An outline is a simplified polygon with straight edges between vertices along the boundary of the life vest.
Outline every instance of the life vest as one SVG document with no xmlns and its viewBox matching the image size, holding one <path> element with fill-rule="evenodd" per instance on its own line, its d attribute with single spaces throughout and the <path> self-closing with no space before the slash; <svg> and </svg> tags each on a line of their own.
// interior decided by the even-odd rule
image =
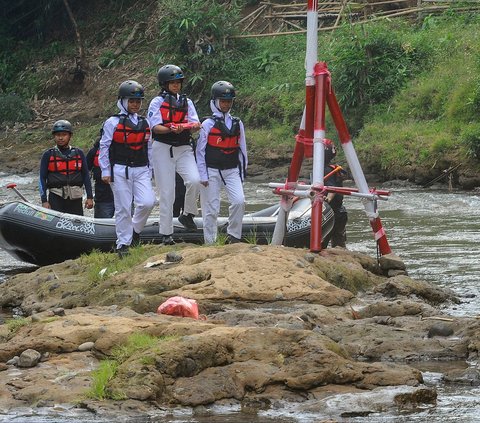
<svg viewBox="0 0 480 423">
<path fill-rule="evenodd" d="M 240 148 L 239 142 L 240 136 L 240 119 L 233 117 L 232 120 L 232 125 L 230 129 L 225 125 L 224 119 L 213 115 L 214 124 L 207 136 L 207 143 L 205 153 L 205 159 L 208 167 L 219 169 L 229 169 L 237 167 L 239 164 L 239 157 L 238 153 Z"/>
<path fill-rule="evenodd" d="M 176 96 L 165 91 L 160 94 L 163 98 L 163 102 L 160 106 L 160 113 L 162 117 L 163 124 L 168 124 L 170 123 L 179 124 L 188 122 L 188 101 L 186 95 L 181 95 L 177 98 Z M 178 134 L 171 132 L 163 134 L 154 134 L 153 139 L 173 146 L 190 145 L 191 130 L 185 130 Z"/>
<path fill-rule="evenodd" d="M 150 137 L 150 129 L 147 120 L 139 115 L 136 126 L 126 115 L 120 115 L 118 123 L 113 133 L 110 149 L 110 160 L 112 164 L 120 164 L 132 167 L 148 166 L 148 144 Z M 98 163 L 98 156 L 96 156 L 96 163 Z"/>
<path fill-rule="evenodd" d="M 61 188 L 67 186 L 83 186 L 82 165 L 82 157 L 79 149 L 75 147 L 71 147 L 67 150 L 62 151 L 56 147 L 51 149 L 48 165 L 47 184 L 47 188 Z"/>
</svg>

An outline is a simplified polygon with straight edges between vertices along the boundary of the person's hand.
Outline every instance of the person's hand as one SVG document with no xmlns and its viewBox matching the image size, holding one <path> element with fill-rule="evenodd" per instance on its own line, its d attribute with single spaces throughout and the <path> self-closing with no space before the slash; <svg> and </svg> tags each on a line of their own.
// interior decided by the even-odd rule
<svg viewBox="0 0 480 423">
<path fill-rule="evenodd" d="M 49 209 L 51 209 L 51 206 L 49 202 L 47 201 L 48 202 L 44 202 L 42 203 L 42 207 Z"/>
<path fill-rule="evenodd" d="M 194 132 L 200 130 L 202 126 L 200 122 L 197 122 L 192 128 L 191 130 Z"/>
<path fill-rule="evenodd" d="M 167 127 L 170 129 L 171 133 L 172 132 L 176 134 L 180 133 L 184 130 L 184 126 L 181 124 L 171 123 L 170 125 L 169 123 Z"/>
<path fill-rule="evenodd" d="M 85 204 L 85 208 L 90 209 L 92 209 L 94 205 L 93 200 L 94 199 L 86 199 Z"/>
<path fill-rule="evenodd" d="M 110 184 L 111 182 L 111 176 L 103 176 L 102 179 L 103 182 L 107 184 Z"/>
<path fill-rule="evenodd" d="M 202 181 L 199 183 L 205 187 L 209 186 L 208 185 L 208 181 Z"/>
</svg>

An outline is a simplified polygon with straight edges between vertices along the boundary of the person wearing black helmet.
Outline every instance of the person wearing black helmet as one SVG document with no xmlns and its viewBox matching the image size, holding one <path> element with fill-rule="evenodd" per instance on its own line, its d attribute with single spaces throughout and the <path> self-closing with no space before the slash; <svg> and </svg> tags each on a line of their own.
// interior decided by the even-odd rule
<svg viewBox="0 0 480 423">
<path fill-rule="evenodd" d="M 229 81 L 216 81 L 211 88 L 210 108 L 214 114 L 203 122 L 196 148 L 197 163 L 202 187 L 200 193 L 203 223 L 204 239 L 206 244 L 215 243 L 217 236 L 217 220 L 220 209 L 220 195 L 221 187 L 225 188 L 230 205 L 227 231 L 229 243 L 241 242 L 242 224 L 245 205 L 243 186 L 248 161 L 244 125 L 239 118 L 233 117 L 230 113 L 236 94 L 234 87 Z"/>
<path fill-rule="evenodd" d="M 144 89 L 137 81 L 127 80 L 119 86 L 117 106 L 120 112 L 105 121 L 100 142 L 99 163 L 103 181 L 111 185 L 114 197 L 116 233 L 116 250 L 121 259 L 129 253 L 129 246 L 140 244 L 140 234 L 144 227 L 154 205 L 155 196 L 151 182 L 151 154 L 150 129 L 147 120 L 138 114 L 144 97 Z M 134 212 L 132 217 L 132 200 L 134 205 Z"/>
<path fill-rule="evenodd" d="M 343 204 L 343 195 L 331 192 L 326 195 L 325 200 L 333 210 L 335 219 L 333 228 L 329 234 L 322 240 L 322 248 L 327 248 L 328 244 L 331 242 L 332 247 L 337 247 L 346 248 L 346 226 L 348 219 L 347 211 Z M 324 139 L 325 157 L 325 161 L 324 174 L 326 178 L 324 182 L 325 186 L 343 186 L 343 181 L 346 179 L 347 175 L 346 171 L 339 166 L 331 163 L 336 155 L 336 147 L 330 139 Z"/>
<path fill-rule="evenodd" d="M 186 188 L 183 213 L 177 220 L 188 230 L 197 230 L 193 217 L 197 214 L 197 200 L 200 184 L 200 180 L 191 143 L 192 132 L 201 128 L 197 112 L 193 103 L 187 96 L 181 93 L 184 77 L 183 71 L 176 65 L 165 65 L 159 69 L 157 77 L 161 90 L 158 96 L 151 101 L 148 111 L 148 117 L 154 141 L 152 148 L 153 163 L 155 180 L 159 196 L 160 208 L 159 231 L 162 236 L 162 242 L 167 245 L 175 244 L 172 237 L 173 231 L 173 206 L 175 198 L 175 171 L 179 174 L 183 180 Z"/>
<path fill-rule="evenodd" d="M 100 144 L 101 134 L 95 141 L 93 145 L 89 150 L 86 155 L 87 164 L 90 172 L 91 172 L 94 182 L 94 218 L 112 218 L 114 215 L 114 202 L 113 193 L 110 184 L 105 183 L 102 179 L 100 166 L 98 161 Z"/>
<path fill-rule="evenodd" d="M 83 195 L 83 188 L 85 188 L 87 196 L 85 203 L 85 207 L 89 209 L 93 208 L 93 196 L 89 173 L 84 153 L 78 148 L 69 145 L 73 132 L 72 126 L 70 122 L 66 120 L 58 120 L 53 124 L 52 133 L 55 140 L 56 146 L 45 151 L 42 156 L 40 164 L 39 190 L 43 207 L 66 213 L 78 215 L 83 215 L 82 199 Z"/>
</svg>

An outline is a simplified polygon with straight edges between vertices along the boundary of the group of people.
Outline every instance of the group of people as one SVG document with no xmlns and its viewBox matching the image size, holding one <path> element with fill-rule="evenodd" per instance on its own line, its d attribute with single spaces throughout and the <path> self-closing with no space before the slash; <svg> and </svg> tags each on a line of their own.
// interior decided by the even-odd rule
<svg viewBox="0 0 480 423">
<path fill-rule="evenodd" d="M 157 77 L 161 92 L 150 102 L 147 118 L 138 114 L 144 99 L 144 90 L 141 84 L 132 80 L 125 81 L 119 87 L 117 105 L 119 111 L 104 122 L 99 139 L 85 157 L 83 151 L 69 144 L 74 130 L 67 120 L 56 121 L 52 130 L 56 146 L 45 151 L 41 159 L 39 189 L 43 206 L 67 213 L 83 215 L 83 187 L 86 192 L 85 208 L 94 208 L 93 193 L 90 177 L 91 169 L 95 183 L 95 217 L 114 217 L 116 230 L 116 251 L 120 257 L 127 256 L 130 247 L 140 243 L 140 235 L 153 208 L 156 199 L 152 183 L 154 177 L 159 199 L 159 230 L 163 245 L 172 245 L 175 193 L 184 188 L 184 195 L 178 220 L 187 230 L 198 230 L 194 218 L 198 213 L 197 200 L 200 194 L 205 244 L 215 243 L 217 236 L 217 220 L 220 209 L 220 189 L 225 188 L 229 202 L 228 243 L 240 242 L 245 202 L 243 183 L 248 162 L 244 127 L 242 121 L 230 114 L 236 94 L 233 85 L 226 81 L 219 81 L 212 85 L 210 105 L 213 114 L 201 123 L 194 104 L 182 91 L 185 75 L 177 65 L 165 65 L 159 69 Z M 192 141 L 192 133 L 200 131 L 195 149 Z"/>
<path fill-rule="evenodd" d="M 63 119 L 55 122 L 52 131 L 56 146 L 45 151 L 41 159 L 39 188 L 43 207 L 83 216 L 83 187 L 86 192 L 85 208 L 94 208 L 94 216 L 102 218 L 114 217 L 116 230 L 116 251 L 120 257 L 127 256 L 130 247 L 140 244 L 140 235 L 154 206 L 156 199 L 152 183 L 154 177 L 159 197 L 159 231 L 163 245 L 173 245 L 173 217 L 178 215 L 178 220 L 187 230 L 198 230 L 194 218 L 198 213 L 197 201 L 199 194 L 202 212 L 204 241 L 208 245 L 217 240 L 217 220 L 220 209 L 220 190 L 225 188 L 229 204 L 229 217 L 227 231 L 227 243 L 240 242 L 245 204 L 243 187 L 248 161 L 244 126 L 241 120 L 230 113 L 236 96 L 235 88 L 229 81 L 216 81 L 211 88 L 210 108 L 213 114 L 201 123 L 194 104 L 182 91 L 185 75 L 179 66 L 169 64 L 160 68 L 157 75 L 160 93 L 150 101 L 147 117 L 139 115 L 145 92 L 141 84 L 132 80 L 125 81 L 119 87 L 117 105 L 119 111 L 104 122 L 99 138 L 85 156 L 81 149 L 69 145 L 73 132 L 71 123 Z M 324 241 L 325 247 L 331 239 L 333 246 L 345 247 L 347 215 L 341 195 L 330 193 L 325 198 L 335 212 L 335 227 Z M 329 140 L 325 140 L 325 174 L 330 176 L 326 178 L 325 185 L 342 186 L 343 172 L 332 171 L 331 161 L 335 156 L 335 147 Z M 95 184 L 95 205 L 90 178 L 91 170 Z M 195 148 L 191 134 L 200 131 Z"/>
</svg>

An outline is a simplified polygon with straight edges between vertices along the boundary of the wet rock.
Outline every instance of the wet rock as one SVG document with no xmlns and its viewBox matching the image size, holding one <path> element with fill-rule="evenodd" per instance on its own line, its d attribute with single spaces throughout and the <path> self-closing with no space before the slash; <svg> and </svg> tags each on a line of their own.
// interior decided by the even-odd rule
<svg viewBox="0 0 480 423">
<path fill-rule="evenodd" d="M 6 362 L 7 365 L 17 365 L 17 364 L 19 360 L 19 356 L 16 356 Z"/>
<path fill-rule="evenodd" d="M 307 262 L 312 263 L 313 263 L 318 256 L 318 254 L 310 253 L 306 253 L 308 254 L 305 254 L 304 258 Z"/>
<path fill-rule="evenodd" d="M 415 280 L 403 275 L 398 275 L 400 276 L 393 277 L 375 287 L 374 291 L 382 294 L 388 297 L 407 296 L 415 295 L 427 301 L 432 304 L 439 304 L 448 301 L 458 302 L 458 299 L 453 291 L 439 288 L 432 285 L 424 281 Z"/>
<path fill-rule="evenodd" d="M 40 322 L 42 319 L 40 315 L 36 314 L 32 314 L 31 318 L 32 322 Z"/>
<path fill-rule="evenodd" d="M 56 308 L 52 310 L 54 315 L 59 316 L 65 316 L 65 312 L 64 308 L 58 307 L 60 308 Z"/>
<path fill-rule="evenodd" d="M 395 277 L 401 275 L 408 275 L 408 273 L 406 270 L 394 269 L 389 269 L 387 272 L 387 276 L 390 278 Z"/>
<path fill-rule="evenodd" d="M 82 351 L 88 351 L 92 349 L 93 349 L 94 345 L 95 345 L 94 342 L 89 341 L 89 342 L 82 343 L 80 346 L 79 344 L 78 351 L 84 352 Z"/>
<path fill-rule="evenodd" d="M 179 253 L 175 251 L 171 251 L 166 254 L 166 256 L 165 261 L 168 262 L 177 263 L 183 260 L 183 256 Z"/>
<path fill-rule="evenodd" d="M 388 272 L 390 270 L 395 269 L 402 270 L 406 270 L 406 268 L 405 264 L 402 259 L 398 256 L 392 253 L 391 254 L 387 254 L 380 257 L 379 262 L 381 268 L 384 272 Z"/>
<path fill-rule="evenodd" d="M 447 373 L 444 378 L 445 382 L 450 383 L 462 384 L 476 386 L 480 386 L 480 369 L 476 368 L 470 368 L 466 369 L 461 369 L 453 370 Z"/>
<path fill-rule="evenodd" d="M 428 337 L 431 338 L 436 336 L 447 337 L 453 335 L 454 331 L 454 329 L 449 324 L 442 322 L 435 322 L 428 330 Z"/>
<path fill-rule="evenodd" d="M 35 350 L 31 349 L 27 349 L 20 354 L 19 359 L 17 365 L 19 367 L 26 368 L 35 367 L 39 362 L 41 358 L 41 353 Z"/>
</svg>

